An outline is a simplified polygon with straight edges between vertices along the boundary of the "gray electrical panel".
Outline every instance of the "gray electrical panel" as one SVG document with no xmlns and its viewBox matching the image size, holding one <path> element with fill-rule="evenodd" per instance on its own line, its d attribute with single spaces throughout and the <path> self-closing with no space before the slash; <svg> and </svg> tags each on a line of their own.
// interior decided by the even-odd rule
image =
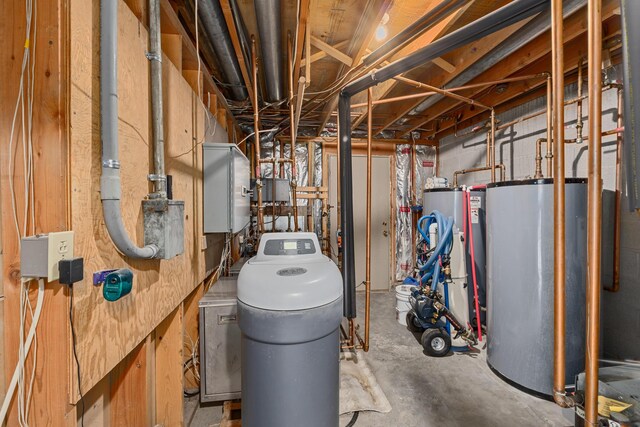
<svg viewBox="0 0 640 427">
<path fill-rule="evenodd" d="M 204 217 L 204 233 L 230 232 L 235 233 L 243 229 L 250 222 L 250 168 L 249 161 L 235 144 L 209 143 L 203 145 Z"/>
<path fill-rule="evenodd" d="M 262 202 L 272 202 L 274 191 L 273 185 L 275 181 L 275 202 L 290 202 L 290 180 L 284 179 L 262 178 Z M 257 202 L 258 200 L 258 194 L 255 188 L 255 180 L 251 180 L 252 201 Z"/>
<path fill-rule="evenodd" d="M 239 398 L 241 394 L 241 355 L 240 351 L 241 339 L 241 334 L 237 321 L 237 277 L 223 277 L 218 280 L 202 298 L 199 303 L 200 351 L 200 401 L 205 402 L 219 401 Z"/>
</svg>

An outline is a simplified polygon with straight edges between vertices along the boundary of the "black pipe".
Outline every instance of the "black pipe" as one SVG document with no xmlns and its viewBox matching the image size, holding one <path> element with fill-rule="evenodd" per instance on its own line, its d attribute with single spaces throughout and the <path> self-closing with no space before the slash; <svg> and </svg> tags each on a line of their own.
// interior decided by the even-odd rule
<svg viewBox="0 0 640 427">
<path fill-rule="evenodd" d="M 549 0 L 515 0 L 510 3 L 413 53 L 359 79 L 346 86 L 340 93 L 338 112 L 340 136 L 341 210 L 341 224 L 343 247 L 344 314 L 348 318 L 356 318 L 355 283 L 355 272 L 353 230 L 352 172 L 351 139 L 351 118 L 350 113 L 351 97 L 356 94 L 447 53 L 526 18 L 549 7 Z"/>
<path fill-rule="evenodd" d="M 472 0 L 444 0 L 408 27 L 386 42 L 381 46 L 363 59 L 363 65 L 369 66 L 383 60 L 390 55 L 416 38 L 423 32 L 436 24 L 455 10 L 461 7 L 463 4 L 472 2 Z"/>
<path fill-rule="evenodd" d="M 628 187 L 630 210 L 640 209 L 640 140 L 637 125 L 640 121 L 640 107 L 635 109 L 635 99 L 640 99 L 640 52 L 635 44 L 640 38 L 640 27 L 638 23 L 640 19 L 640 2 L 636 0 L 621 0 L 621 10 L 624 82 L 623 90 L 624 104 L 624 112 L 623 116 L 624 124 L 624 156 Z"/>
<path fill-rule="evenodd" d="M 238 100 L 243 100 L 247 98 L 248 94 L 242 78 L 238 61 L 231 40 L 222 9 L 218 0 L 199 0 L 198 9 L 199 18 L 203 25 L 203 29 L 211 43 L 216 56 L 220 65 L 220 70 L 222 75 L 229 87 L 229 91 L 233 99 Z"/>
</svg>

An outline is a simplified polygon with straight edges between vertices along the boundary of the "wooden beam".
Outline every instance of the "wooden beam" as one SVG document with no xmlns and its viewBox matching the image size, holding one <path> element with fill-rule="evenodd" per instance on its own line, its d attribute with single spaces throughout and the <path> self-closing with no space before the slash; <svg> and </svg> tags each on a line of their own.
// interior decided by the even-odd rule
<svg viewBox="0 0 640 427">
<path fill-rule="evenodd" d="M 38 28 L 35 40 L 31 40 L 31 46 L 37 43 L 37 48 L 31 54 L 35 60 L 34 85 L 34 97 L 37 107 L 33 111 L 33 178 L 36 206 L 34 225 L 29 221 L 28 234 L 45 233 L 71 229 L 68 210 L 71 190 L 68 186 L 69 134 L 67 123 L 69 119 L 69 70 L 70 16 L 68 0 L 53 0 L 38 3 L 37 17 L 32 24 Z M 25 205 L 23 179 L 22 134 L 13 135 L 13 153 L 9 149 L 10 133 L 20 78 L 25 39 L 26 21 L 25 1 L 2 2 L 6 23 L 0 26 L 0 37 L 3 53 L 0 59 L 0 74 L 3 80 L 0 90 L 0 192 L 2 208 L 0 212 L 0 223 L 2 230 L 2 257 L 3 308 L 4 356 L 3 364 L 7 381 L 12 377 L 18 359 L 20 312 L 20 256 L 19 241 L 11 208 L 14 195 L 22 230 L 22 213 Z M 75 409 L 68 401 L 75 397 L 70 380 L 70 366 L 69 302 L 67 288 L 56 281 L 46 285 L 43 308 L 37 331 L 37 357 L 36 374 L 28 421 L 30 425 L 63 424 L 68 426 L 75 425 Z M 16 396 L 7 415 L 8 426 L 17 425 Z M 26 362 L 25 382 L 30 382 L 34 350 L 33 346 Z M 10 176 L 14 182 L 14 193 L 10 193 Z M 18 114 L 17 130 L 22 126 Z M 11 169 L 8 164 L 11 157 L 14 162 Z M 38 286 L 31 283 L 32 290 Z"/>
<path fill-rule="evenodd" d="M 347 55 L 316 37 L 312 35 L 311 38 L 311 44 L 315 47 L 323 51 L 328 55 L 350 67 L 354 61 Z"/>
<path fill-rule="evenodd" d="M 453 73 L 456 69 L 456 67 L 452 64 L 445 60 L 441 58 L 436 58 L 432 60 L 433 63 L 441 68 L 445 71 L 449 73 Z"/>
<path fill-rule="evenodd" d="M 296 34 L 294 40 L 294 46 L 295 50 L 294 55 L 295 61 L 293 67 L 293 81 L 297 81 L 300 77 L 300 72 L 302 65 L 303 58 L 302 57 L 302 53 L 304 48 L 307 43 L 307 38 L 310 34 L 308 30 L 309 26 L 310 0 L 300 0 L 300 14 L 298 18 L 298 25 Z M 309 54 L 309 50 L 307 50 L 307 57 Z"/>
<path fill-rule="evenodd" d="M 156 328 L 155 337 L 155 395 L 156 423 L 166 426 L 178 426 L 183 424 L 183 345 L 183 306 L 182 304 Z"/>
<path fill-rule="evenodd" d="M 323 50 L 319 50 L 319 51 L 307 57 L 304 57 L 301 61 L 306 62 L 300 66 L 305 67 L 307 62 L 312 63 L 324 58 L 328 56 L 328 54 Z M 340 49 L 347 45 L 350 42 L 347 40 L 336 43 L 332 47 L 336 49 Z"/>
<path fill-rule="evenodd" d="M 529 74 L 527 67 L 544 57 L 550 52 L 549 31 L 519 49 L 514 53 L 469 82 L 475 83 L 500 79 L 514 74 L 521 70 Z M 427 124 L 438 117 L 458 107 L 460 103 L 451 99 L 444 99 L 421 113 L 420 117 L 411 120 L 402 134 L 407 134 L 412 131 Z M 564 20 L 564 43 L 567 44 L 580 37 L 587 32 L 586 15 L 583 8 Z M 604 0 L 602 11 L 603 21 L 616 16 L 620 4 L 615 0 Z M 473 97 L 485 89 L 480 88 L 467 93 L 467 97 Z M 405 114 L 420 103 L 419 102 L 411 104 Z M 394 116 L 394 122 L 401 117 Z M 392 124 L 390 119 L 387 124 Z"/>
<path fill-rule="evenodd" d="M 163 25 L 169 25 L 178 34 L 182 36 L 183 46 L 183 69 L 197 69 L 197 65 L 195 66 L 188 64 L 197 64 L 198 53 L 196 49 L 195 45 L 185 30 L 183 25 L 171 5 L 169 0 L 161 0 L 161 16 Z M 238 124 L 235 118 L 226 99 L 213 80 L 210 71 L 205 63 L 201 61 L 200 67 L 203 75 L 204 90 L 215 93 L 221 104 L 233 119 L 234 126 L 240 131 Z M 185 62 L 186 58 L 191 58 L 191 62 Z"/>
<path fill-rule="evenodd" d="M 451 73 L 441 70 L 429 73 L 429 78 L 427 83 L 433 86 L 442 87 L 477 61 L 508 37 L 515 31 L 524 25 L 529 21 L 525 20 L 496 32 L 468 45 L 464 46 L 445 56 L 447 58 L 455 58 L 454 62 L 456 66 L 455 72 Z M 375 131 L 380 133 L 388 128 L 422 102 L 426 98 L 419 98 L 416 100 L 412 100 L 394 105 L 395 114 Z"/>
<path fill-rule="evenodd" d="M 242 48 L 238 35 L 240 29 L 236 28 L 232 10 L 230 5 L 229 0 L 220 0 L 220 5 L 222 9 L 229 32 L 236 56 L 238 61 L 245 86 L 249 94 L 249 97 L 253 106 L 253 97 L 255 96 L 253 92 L 253 87 L 248 64 L 246 63 Z"/>
<path fill-rule="evenodd" d="M 392 61 L 411 54 L 422 47 L 431 43 L 446 34 L 456 21 L 462 17 L 468 8 L 474 2 L 468 2 L 467 5 L 461 8 L 455 13 L 449 15 L 417 39 L 401 50 L 390 59 Z M 373 88 L 373 101 L 383 99 L 395 88 L 398 82 L 395 80 L 391 79 L 378 85 Z M 352 122 L 352 129 L 354 129 L 362 123 L 367 116 L 367 110 L 364 108 L 362 114 Z M 438 65 L 438 62 L 450 65 L 453 69 L 449 68 L 447 69 L 441 65 L 441 68 L 449 73 L 455 72 L 455 67 L 447 61 L 441 58 L 437 58 L 432 61 Z M 365 101 L 367 95 L 364 93 L 355 96 L 354 102 Z M 372 109 L 376 108 L 375 104 Z"/>
<path fill-rule="evenodd" d="M 143 427 L 149 425 L 149 420 L 147 396 L 148 391 L 147 384 L 147 341 L 143 341 L 140 345 L 119 364 L 111 374 L 112 379 L 110 395 L 110 427 Z"/>
<path fill-rule="evenodd" d="M 162 51 L 164 56 L 168 58 L 179 71 L 182 71 L 182 36 L 175 34 L 170 34 L 164 33 L 161 35 Z"/>
<path fill-rule="evenodd" d="M 533 82 L 521 82 L 510 84 L 507 90 L 500 94 L 493 93 L 485 95 L 486 99 L 490 97 L 497 107 L 496 112 L 501 113 L 530 100 L 544 95 L 544 81 Z M 577 70 L 579 59 L 587 56 L 587 40 L 585 34 L 577 39 L 565 44 L 565 73 L 571 73 Z M 458 124 L 458 129 L 464 129 L 486 119 L 487 115 L 480 111 L 463 106 L 460 112 L 461 120 Z M 549 55 L 526 68 L 527 72 L 549 70 L 551 59 Z M 454 124 L 449 121 L 439 128 L 438 132 L 435 136 L 437 140 L 453 132 Z M 616 23 L 612 22 L 607 26 L 607 31 L 604 37 L 617 36 L 620 32 L 619 20 L 615 19 Z M 575 76 L 566 77 L 566 85 L 576 80 Z"/>
<path fill-rule="evenodd" d="M 342 67 L 339 72 L 336 80 L 340 78 L 345 72 L 349 72 L 352 68 L 358 66 L 366 53 L 368 47 L 375 35 L 376 30 L 385 13 L 387 13 L 393 2 L 390 0 L 368 0 L 365 12 L 360 20 L 359 24 L 351 44 L 359 43 L 352 62 L 353 66 L 346 70 Z M 335 94 L 327 103 L 320 118 L 320 125 L 317 130 L 317 136 L 321 133 L 336 107 L 338 102 L 338 98 Z M 360 31 L 361 36 L 357 35 Z"/>
</svg>

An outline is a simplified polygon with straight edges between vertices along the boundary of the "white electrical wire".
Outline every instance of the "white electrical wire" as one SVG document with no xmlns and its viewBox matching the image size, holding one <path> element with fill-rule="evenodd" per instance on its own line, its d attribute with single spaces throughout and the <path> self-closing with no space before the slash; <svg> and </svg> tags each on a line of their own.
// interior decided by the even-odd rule
<svg viewBox="0 0 640 427">
<path fill-rule="evenodd" d="M 4 424 L 7 414 L 9 406 L 18 383 L 19 377 L 23 375 L 24 365 L 24 361 L 29 353 L 32 344 L 35 338 L 35 333 L 42 310 L 44 298 L 45 283 L 43 278 L 38 278 L 38 290 L 37 301 L 31 325 L 25 341 L 21 342 L 19 352 L 20 358 L 12 376 L 4 401 L 0 410 L 0 425 Z M 28 284 L 32 279 L 25 279 L 22 280 L 22 284 Z"/>
</svg>

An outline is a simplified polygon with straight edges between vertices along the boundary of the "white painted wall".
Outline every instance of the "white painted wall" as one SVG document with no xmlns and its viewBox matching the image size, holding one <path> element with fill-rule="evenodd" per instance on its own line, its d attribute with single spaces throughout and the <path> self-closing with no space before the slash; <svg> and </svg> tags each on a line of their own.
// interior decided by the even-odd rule
<svg viewBox="0 0 640 427">
<path fill-rule="evenodd" d="M 621 252 L 621 290 L 617 293 L 602 292 L 602 335 L 605 353 L 611 357 L 640 359 L 640 216 L 628 211 L 626 196 L 623 197 Z M 537 117 L 517 124 L 499 132 L 496 139 L 496 161 L 506 164 L 507 180 L 531 178 L 535 173 L 535 140 L 546 137 L 546 114 Z M 451 135 L 440 141 L 439 159 L 440 175 L 446 177 L 451 181 L 455 170 L 484 166 L 486 149 L 485 142 L 485 131 L 481 133 L 458 137 Z M 612 233 L 612 223 L 613 195 L 605 194 L 603 250 L 603 281 L 609 283 L 611 279 Z M 580 145 L 570 144 L 566 149 L 565 162 L 566 176 L 571 177 L 586 177 L 588 156 L 586 143 Z M 609 190 L 615 189 L 615 135 L 603 138 L 602 164 L 604 189 Z M 617 117 L 616 113 L 617 97 L 616 90 L 608 90 L 603 93 L 603 130 L 615 129 Z M 546 98 L 539 98 L 499 115 L 498 119 L 504 123 L 546 108 Z M 576 104 L 565 107 L 566 138 L 576 138 Z M 459 184 L 477 184 L 490 182 L 490 172 L 482 172 L 459 177 Z M 588 104 L 583 102 L 584 135 L 588 135 Z M 576 98 L 576 84 L 566 87 L 566 99 Z M 543 173 L 546 174 L 546 164 L 543 158 Z M 471 129 L 460 130 L 462 136 Z M 545 148 L 543 144 L 543 157 Z"/>
</svg>

